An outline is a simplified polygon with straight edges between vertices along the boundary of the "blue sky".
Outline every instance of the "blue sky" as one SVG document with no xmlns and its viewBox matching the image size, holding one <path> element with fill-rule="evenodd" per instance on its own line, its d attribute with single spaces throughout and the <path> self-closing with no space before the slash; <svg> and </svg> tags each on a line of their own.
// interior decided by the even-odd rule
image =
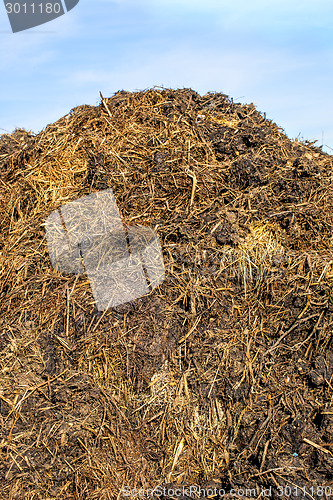
<svg viewBox="0 0 333 500">
<path fill-rule="evenodd" d="M 255 102 L 257 108 L 282 127 L 291 138 L 318 139 L 317 145 L 325 144 L 324 150 L 333 154 L 333 106 L 332 102 L 333 74 L 333 4 L 331 0 L 304 1 L 278 0 L 235 0 L 226 2 L 222 0 L 80 0 L 77 6 L 65 15 L 39 27 L 13 34 L 3 4 L 0 5 L 0 133 L 11 132 L 18 126 L 37 132 L 50 123 L 68 113 L 71 108 L 83 104 L 98 104 L 100 90 L 106 98 L 118 90 L 141 90 L 156 85 L 175 88 L 191 87 L 201 94 L 211 91 L 223 92 L 243 103 Z"/>
</svg>

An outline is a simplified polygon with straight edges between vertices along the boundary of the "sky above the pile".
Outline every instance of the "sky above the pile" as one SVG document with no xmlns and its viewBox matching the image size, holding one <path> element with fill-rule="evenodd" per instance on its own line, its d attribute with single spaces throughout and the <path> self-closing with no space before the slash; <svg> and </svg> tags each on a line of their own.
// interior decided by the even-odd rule
<svg viewBox="0 0 333 500">
<path fill-rule="evenodd" d="M 333 4 L 331 0 L 304 1 L 276 0 L 201 0 L 80 0 L 77 6 L 61 17 L 36 28 L 13 34 L 2 1 L 0 5 L 0 133 L 12 132 L 17 126 L 37 132 L 81 104 L 99 104 L 99 91 L 107 98 L 118 90 L 142 90 L 156 85 L 174 88 L 191 88 L 201 94 L 211 91 L 222 92 L 231 96 L 237 102 L 247 103 L 254 102 L 258 109 L 283 128 L 290 138 L 318 140 L 317 145 L 325 144 L 324 150 L 333 154 Z"/>
</svg>

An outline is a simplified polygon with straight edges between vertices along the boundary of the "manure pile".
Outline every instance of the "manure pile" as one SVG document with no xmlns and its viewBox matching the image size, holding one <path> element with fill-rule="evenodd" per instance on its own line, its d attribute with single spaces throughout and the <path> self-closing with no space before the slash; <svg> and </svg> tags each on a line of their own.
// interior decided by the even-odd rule
<svg viewBox="0 0 333 500">
<path fill-rule="evenodd" d="M 157 486 L 154 498 L 196 500 L 199 486 L 212 498 L 261 498 L 263 489 L 270 498 L 325 498 L 333 494 L 333 355 L 332 351 L 333 303 L 333 208 L 332 157 L 308 142 L 291 141 L 276 124 L 250 105 L 242 105 L 218 92 L 201 96 L 191 89 L 173 90 L 156 88 L 134 93 L 122 91 L 102 100 L 98 106 L 79 106 L 36 136 L 22 129 L 0 138 L 0 343 L 1 499 L 44 500 L 100 500 L 124 498 L 130 493 L 148 497 Z M 64 274 L 52 269 L 43 223 L 61 205 L 98 191 L 112 188 L 124 224 L 150 227 L 159 235 L 165 267 L 165 280 L 149 294 L 102 312 L 97 310 L 86 274 Z"/>
</svg>

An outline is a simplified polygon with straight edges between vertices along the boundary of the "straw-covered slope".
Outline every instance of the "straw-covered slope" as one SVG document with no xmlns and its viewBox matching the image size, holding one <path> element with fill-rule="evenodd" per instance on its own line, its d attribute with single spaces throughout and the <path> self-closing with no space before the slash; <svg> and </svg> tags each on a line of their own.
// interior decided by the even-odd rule
<svg viewBox="0 0 333 500">
<path fill-rule="evenodd" d="M 301 489 L 304 498 L 321 498 L 319 486 L 333 489 L 333 447 L 332 259 L 332 158 L 312 144 L 289 140 L 284 132 L 251 105 L 240 105 L 219 92 L 201 96 L 191 90 L 154 89 L 136 93 L 120 92 L 96 106 L 80 106 L 35 136 L 21 129 L 0 138 L 0 300 L 1 425 L 0 498 L 7 499 L 122 499 L 121 488 L 148 488 L 187 485 L 225 489 L 223 498 L 245 497 L 259 498 L 262 488 L 271 488 L 271 498 L 299 498 Z M 166 270 L 166 281 L 148 295 L 101 313 L 97 311 L 86 275 L 61 274 L 51 267 L 43 224 L 50 213 L 64 203 L 105 188 L 113 189 L 124 223 L 153 227 L 160 237 Z M 193 490 L 178 498 L 197 498 Z"/>
</svg>

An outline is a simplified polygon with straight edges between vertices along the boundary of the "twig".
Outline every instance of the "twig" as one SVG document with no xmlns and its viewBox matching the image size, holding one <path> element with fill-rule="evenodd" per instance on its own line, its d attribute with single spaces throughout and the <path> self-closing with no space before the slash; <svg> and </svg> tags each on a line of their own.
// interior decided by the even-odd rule
<svg viewBox="0 0 333 500">
<path fill-rule="evenodd" d="M 198 317 L 194 324 L 184 337 L 183 337 L 179 340 L 179 344 L 185 341 L 193 331 L 194 331 L 201 319 L 201 317 Z"/>
<path fill-rule="evenodd" d="M 303 441 L 319 450 L 325 453 L 326 454 L 332 455 L 332 453 L 328 450 L 306 438 L 303 438 Z"/>
<path fill-rule="evenodd" d="M 313 314 L 313 315 L 307 317 L 295 322 L 276 342 L 264 353 L 264 357 L 265 356 L 275 350 L 275 349 L 284 338 L 296 328 L 296 327 L 312 318 L 317 316 L 317 314 Z"/>
</svg>

